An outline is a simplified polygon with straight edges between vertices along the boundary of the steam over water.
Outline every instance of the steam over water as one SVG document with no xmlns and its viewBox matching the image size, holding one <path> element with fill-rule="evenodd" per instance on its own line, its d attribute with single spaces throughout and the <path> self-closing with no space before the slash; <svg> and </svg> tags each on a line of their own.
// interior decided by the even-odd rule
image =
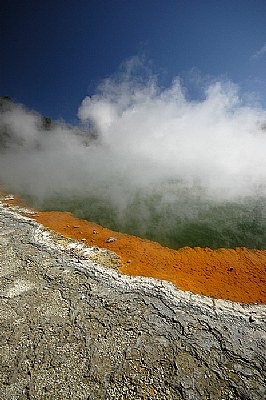
<svg viewBox="0 0 266 400">
<path fill-rule="evenodd" d="M 114 229 L 159 241 L 163 244 L 175 248 L 187 245 L 191 246 L 230 247 L 241 246 L 266 248 L 266 112 L 257 106 L 247 105 L 238 93 L 238 89 L 233 83 L 216 81 L 203 88 L 202 100 L 188 100 L 178 77 L 168 88 L 160 88 L 155 76 L 146 73 L 145 78 L 139 74 L 140 64 L 136 58 L 127 62 L 119 74 L 103 81 L 93 96 L 84 99 L 78 111 L 81 124 L 79 128 L 60 123 L 50 124 L 39 115 L 7 101 L 2 101 L 0 128 L 0 181 L 8 185 L 10 190 L 23 194 L 36 208 L 70 210 L 79 216 L 99 223 Z"/>
</svg>

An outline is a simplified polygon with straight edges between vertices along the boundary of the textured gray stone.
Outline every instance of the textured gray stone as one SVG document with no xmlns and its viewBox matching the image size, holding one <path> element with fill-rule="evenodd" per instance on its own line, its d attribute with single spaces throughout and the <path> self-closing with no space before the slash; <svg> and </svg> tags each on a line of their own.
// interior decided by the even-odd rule
<svg viewBox="0 0 266 400">
<path fill-rule="evenodd" d="M 179 290 L 171 283 L 148 278 L 120 275 L 117 270 L 118 260 L 114 254 L 97 248 L 89 248 L 49 231 L 31 219 L 22 215 L 19 210 L 0 203 L 0 330 L 1 339 L 0 360 L 0 398 L 5 400 L 26 399 L 42 400 L 57 399 L 193 399 L 241 399 L 260 400 L 265 397 L 265 382 L 266 308 L 262 305 L 247 305 L 208 298 Z"/>
</svg>

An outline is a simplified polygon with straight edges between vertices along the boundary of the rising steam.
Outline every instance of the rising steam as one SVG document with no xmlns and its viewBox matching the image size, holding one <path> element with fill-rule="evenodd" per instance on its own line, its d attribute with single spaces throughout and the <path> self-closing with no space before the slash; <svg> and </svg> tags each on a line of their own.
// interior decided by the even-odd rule
<svg viewBox="0 0 266 400">
<path fill-rule="evenodd" d="M 208 226 L 208 234 L 216 238 L 213 245 L 231 245 L 230 239 L 223 239 L 234 225 L 244 224 L 244 236 L 251 237 L 246 231 L 251 232 L 254 220 L 257 229 L 264 229 L 265 220 L 266 176 L 266 112 L 259 107 L 245 104 L 238 92 L 237 86 L 229 82 L 216 81 L 203 88 L 202 100 L 188 100 L 178 77 L 167 89 L 160 87 L 155 76 L 146 74 L 144 79 L 139 73 L 140 64 L 133 58 L 121 73 L 102 82 L 93 96 L 84 98 L 78 112 L 81 123 L 79 128 L 56 122 L 47 126 L 39 114 L 26 110 L 23 106 L 7 102 L 2 107 L 0 126 L 0 180 L 14 191 L 31 196 L 45 204 L 50 199 L 68 199 L 74 199 L 71 209 L 91 219 L 96 218 L 101 222 L 116 228 L 156 239 L 154 231 L 160 229 L 161 237 L 170 237 L 180 245 L 209 244 L 201 241 L 191 242 L 189 238 L 178 243 L 176 236 L 183 234 L 188 224 L 201 224 L 200 235 L 204 235 L 201 226 Z M 255 246 L 266 246 L 266 240 L 262 233 Z M 242 236 L 232 243 L 249 245 Z M 229 204 L 231 210 L 237 208 L 232 215 L 224 207 Z M 217 220 L 223 227 L 217 228 Z"/>
</svg>

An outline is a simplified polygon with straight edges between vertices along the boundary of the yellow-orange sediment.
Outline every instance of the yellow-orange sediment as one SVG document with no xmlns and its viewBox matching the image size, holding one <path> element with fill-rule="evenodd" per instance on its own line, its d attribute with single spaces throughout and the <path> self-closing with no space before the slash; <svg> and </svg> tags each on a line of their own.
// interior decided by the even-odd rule
<svg viewBox="0 0 266 400">
<path fill-rule="evenodd" d="M 112 231 L 97 224 L 76 218 L 69 212 L 38 212 L 33 217 L 43 225 L 65 236 L 85 243 L 89 246 L 96 246 L 108 249 L 118 254 L 123 265 L 118 269 L 122 274 L 147 276 L 167 280 L 176 284 L 178 288 L 207 296 L 246 303 L 266 303 L 266 250 L 249 250 L 245 248 L 211 250 L 207 248 L 193 248 L 185 247 L 178 250 L 174 250 L 164 247 L 157 243 L 142 239 L 134 236 Z M 117 239 L 108 243 L 110 237 Z M 20 200 L 16 198 L 11 203 L 16 203 Z"/>
</svg>

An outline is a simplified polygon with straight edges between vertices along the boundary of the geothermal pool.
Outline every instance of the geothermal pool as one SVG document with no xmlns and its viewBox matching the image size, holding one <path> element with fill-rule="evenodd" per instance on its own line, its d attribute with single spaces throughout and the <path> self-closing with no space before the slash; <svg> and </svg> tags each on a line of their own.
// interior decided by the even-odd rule
<svg viewBox="0 0 266 400">
<path fill-rule="evenodd" d="M 228 248 L 243 247 L 261 249 L 266 249 L 266 198 L 262 196 L 248 196 L 237 199 L 220 200 L 216 198 L 209 198 L 187 188 L 172 187 L 166 191 L 155 190 L 150 192 L 141 191 L 131 194 L 131 198 L 126 200 L 125 205 L 111 202 L 105 197 L 74 195 L 54 195 L 41 200 L 37 197 L 29 196 L 24 192 L 23 196 L 28 204 L 37 209 L 44 211 L 71 211 L 76 217 L 92 221 L 113 230 L 158 242 L 162 245 L 175 249 L 187 246 L 193 247 L 197 246 L 215 249 L 222 247 Z"/>
<path fill-rule="evenodd" d="M 145 276 L 171 281 L 176 284 L 178 288 L 202 295 L 225 299 L 243 303 L 266 303 L 266 277 L 265 273 L 266 259 L 266 250 L 249 250 L 244 247 L 233 249 L 224 249 L 212 250 L 208 247 L 202 248 L 198 247 L 192 248 L 187 246 L 177 250 L 163 247 L 158 243 L 143 239 L 132 235 L 128 235 L 105 228 L 95 223 L 80 219 L 68 212 L 62 212 L 58 211 L 46 212 L 37 211 L 32 217 L 45 226 L 59 233 L 65 237 L 69 237 L 77 240 L 88 246 L 106 248 L 119 256 L 118 270 L 123 274 Z M 21 203 L 19 199 L 5 201 L 11 205 Z"/>
</svg>

